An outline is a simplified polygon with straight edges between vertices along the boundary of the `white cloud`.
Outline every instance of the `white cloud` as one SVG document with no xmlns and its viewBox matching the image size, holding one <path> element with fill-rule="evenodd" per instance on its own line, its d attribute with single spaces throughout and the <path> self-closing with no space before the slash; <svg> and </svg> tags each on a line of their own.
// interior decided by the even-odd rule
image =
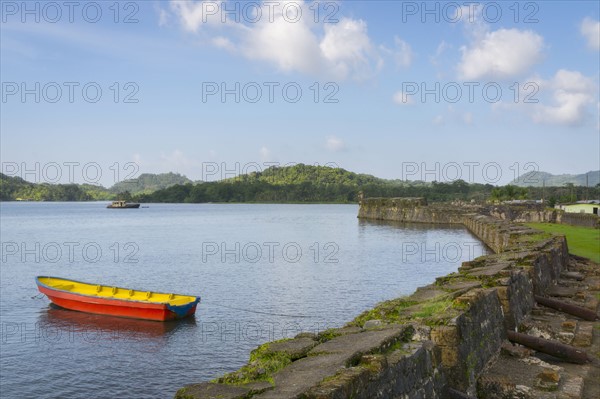
<svg viewBox="0 0 600 399">
<path fill-rule="evenodd" d="M 163 27 L 168 25 L 169 21 L 169 14 L 165 9 L 161 8 L 157 8 L 157 10 L 159 17 L 159 23 L 158 21 L 159 27 Z"/>
<path fill-rule="evenodd" d="M 573 125 L 581 124 L 586 115 L 586 110 L 589 105 L 594 104 L 596 100 L 597 86 L 593 80 L 583 75 L 577 71 L 571 71 L 562 69 L 557 71 L 554 77 L 547 81 L 540 81 L 540 90 L 551 90 L 551 105 L 547 105 L 540 103 L 534 107 L 533 120 L 538 123 L 545 123 Z"/>
<path fill-rule="evenodd" d="M 399 91 L 394 94 L 392 98 L 394 102 L 395 103 L 399 105 L 405 105 L 414 104 L 414 99 L 409 95 L 401 91 Z"/>
<path fill-rule="evenodd" d="M 520 110 L 530 117 L 536 123 L 541 124 L 575 126 L 584 124 L 590 114 L 590 110 L 597 102 L 598 85 L 594 79 L 585 76 L 579 72 L 562 69 L 556 72 L 554 76 L 547 80 L 537 77 L 527 79 L 529 85 L 520 87 L 519 102 L 502 102 L 495 104 L 494 108 L 501 110 Z"/>
<path fill-rule="evenodd" d="M 185 153 L 178 149 L 176 149 L 170 152 L 163 152 L 149 156 L 143 156 L 139 153 L 134 153 L 132 156 L 132 161 L 137 165 L 140 173 L 158 173 L 173 172 L 183 174 L 187 176 L 191 176 L 199 170 L 201 170 L 201 163 L 193 158 L 189 158 Z"/>
<path fill-rule="evenodd" d="M 171 0 L 170 7 L 174 14 L 179 17 L 181 24 L 186 31 L 197 32 L 203 24 L 211 24 L 215 25 L 221 23 L 221 17 L 219 12 L 215 13 L 213 8 L 218 7 L 218 3 L 211 1 L 201 1 L 197 2 L 184 0 Z"/>
<path fill-rule="evenodd" d="M 236 49 L 235 45 L 231 42 L 231 40 L 225 37 L 221 36 L 217 36 L 212 39 L 212 44 L 217 47 L 225 49 L 232 52 L 236 50 Z"/>
<path fill-rule="evenodd" d="M 335 136 L 328 136 L 326 140 L 325 147 L 329 150 L 335 152 L 343 151 L 346 147 L 344 142 L 339 138 Z"/>
<path fill-rule="evenodd" d="M 250 23 L 242 18 L 236 23 L 230 15 L 223 24 L 221 12 L 216 12 L 210 7 L 223 7 L 223 3 L 203 1 L 199 2 L 171 0 L 171 10 L 177 17 L 182 27 L 187 31 L 197 33 L 202 29 L 204 34 L 213 37 L 208 41 L 218 47 L 226 49 L 250 59 L 270 63 L 285 72 L 297 72 L 314 75 L 327 75 L 337 79 L 366 79 L 381 68 L 383 61 L 368 36 L 366 21 L 342 17 L 334 24 L 318 24 L 313 21 L 313 12 L 305 1 L 282 1 L 268 7 L 261 3 L 262 16 L 255 23 Z M 286 3 L 291 3 L 302 8 L 302 17 L 296 20 L 290 17 L 289 12 L 284 15 Z"/>
<path fill-rule="evenodd" d="M 495 31 L 475 34 L 471 45 L 461 47 L 462 59 L 458 66 L 459 77 L 464 80 L 487 78 L 498 78 L 503 79 L 524 73 L 533 65 L 541 59 L 544 42 L 542 37 L 534 32 L 515 29 L 500 29 Z"/>
<path fill-rule="evenodd" d="M 394 36 L 395 49 L 393 50 L 381 45 L 380 50 L 384 53 L 392 57 L 396 65 L 401 68 L 405 68 L 409 67 L 412 63 L 413 59 L 413 52 L 411 47 L 408 43 L 397 36 Z"/>
<path fill-rule="evenodd" d="M 471 3 L 470 5 L 466 4 L 456 9 L 456 13 L 452 16 L 453 20 L 457 20 L 465 26 L 467 34 L 473 39 L 482 38 L 489 30 L 489 25 L 486 18 L 484 16 L 484 12 L 480 3 Z"/>
<path fill-rule="evenodd" d="M 197 162 L 189 158 L 180 150 L 176 149 L 170 153 L 161 153 L 160 157 L 160 161 L 164 167 L 165 170 L 171 170 L 178 171 L 185 170 L 192 167 L 196 165 Z"/>
<path fill-rule="evenodd" d="M 437 115 L 433 118 L 432 123 L 437 126 L 447 125 L 458 126 L 472 125 L 474 121 L 474 114 L 469 111 L 464 111 L 458 108 L 453 105 L 448 105 L 445 110 L 445 111 Z"/>
<path fill-rule="evenodd" d="M 259 151 L 259 156 L 262 162 L 266 162 L 271 161 L 271 152 L 266 146 L 262 146 Z"/>
<path fill-rule="evenodd" d="M 463 114 L 463 122 L 468 125 L 471 125 L 473 122 L 473 114 L 470 112 L 465 112 L 467 113 Z"/>
<path fill-rule="evenodd" d="M 401 67 L 408 67 L 412 64 L 413 58 L 413 54 L 411 46 L 406 42 L 396 36 L 394 39 L 396 44 L 395 59 L 397 65 Z"/>
<path fill-rule="evenodd" d="M 446 41 L 442 40 L 436 49 L 436 51 L 434 55 L 430 56 L 430 61 L 432 65 L 436 66 L 440 63 L 440 59 L 444 52 L 448 49 L 452 47 L 452 46 L 447 43 Z"/>
<path fill-rule="evenodd" d="M 582 35 L 586 38 L 588 46 L 595 50 L 600 50 L 600 21 L 596 21 L 588 17 L 585 17 L 580 26 L 580 31 Z"/>
<path fill-rule="evenodd" d="M 143 162 L 141 154 L 137 153 L 134 153 L 132 157 L 134 163 L 139 167 Z"/>
<path fill-rule="evenodd" d="M 436 49 L 435 57 L 439 57 L 440 56 L 448 49 L 452 47 L 450 44 L 449 44 L 444 40 L 442 40 Z"/>
<path fill-rule="evenodd" d="M 292 24 L 282 17 L 279 13 L 273 22 L 260 22 L 248 27 L 244 26 L 241 33 L 239 49 L 244 56 L 250 59 L 266 61 L 276 65 L 279 69 L 287 72 L 292 71 L 314 74 L 322 67 L 322 57 L 320 53 L 318 39 L 304 19 Z"/>
<path fill-rule="evenodd" d="M 372 71 L 381 67 L 382 60 L 376 55 L 367 33 L 367 24 L 361 20 L 355 20 L 347 18 L 343 18 L 336 24 L 329 24 L 324 27 L 325 34 L 319 46 L 323 56 L 327 60 L 334 66 L 336 72 L 336 76 L 343 78 L 347 77 L 353 72 L 360 77 L 365 77 Z M 376 66 L 370 65 L 372 61 L 376 63 Z"/>
</svg>

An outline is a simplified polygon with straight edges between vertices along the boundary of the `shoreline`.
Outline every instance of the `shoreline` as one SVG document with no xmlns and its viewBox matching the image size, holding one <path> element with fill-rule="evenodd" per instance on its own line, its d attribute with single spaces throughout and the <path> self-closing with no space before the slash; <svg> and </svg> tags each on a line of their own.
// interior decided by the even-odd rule
<svg viewBox="0 0 600 399">
<path fill-rule="evenodd" d="M 316 398 L 373 397 L 375 392 L 385 392 L 390 396 L 408 395 L 412 397 L 444 397 L 457 392 L 474 397 L 481 389 L 489 390 L 498 370 L 491 376 L 484 373 L 485 369 L 505 360 L 502 354 L 513 346 L 508 343 L 508 332 L 523 328 L 539 310 L 534 295 L 546 295 L 556 289 L 558 279 L 576 262 L 568 253 L 566 239 L 482 213 L 490 211 L 475 206 L 451 207 L 444 205 L 429 205 L 410 199 L 366 199 L 360 203 L 359 218 L 413 222 L 461 224 L 496 252 L 463 263 L 458 272 L 436 279 L 435 283 L 419 288 L 412 295 L 383 302 L 358 316 L 341 328 L 328 330 L 318 334 L 302 333 L 293 339 L 263 344 L 251 353 L 249 363 L 239 370 L 209 382 L 189 385 L 176 392 L 177 399 L 206 398 L 220 395 L 224 398 Z M 589 332 L 594 329 L 582 321 L 576 321 L 572 340 L 592 346 Z M 597 310 L 599 297 L 583 295 L 587 307 Z M 528 210 L 529 216 L 538 219 L 547 217 L 543 210 Z M 573 379 L 573 372 L 564 372 L 563 380 Z M 560 389 L 574 385 L 556 383 L 553 388 Z M 527 389 L 533 392 L 538 388 L 533 381 Z M 596 283 L 595 290 L 600 290 L 600 278 Z M 583 390 L 583 381 L 578 387 Z"/>
</svg>

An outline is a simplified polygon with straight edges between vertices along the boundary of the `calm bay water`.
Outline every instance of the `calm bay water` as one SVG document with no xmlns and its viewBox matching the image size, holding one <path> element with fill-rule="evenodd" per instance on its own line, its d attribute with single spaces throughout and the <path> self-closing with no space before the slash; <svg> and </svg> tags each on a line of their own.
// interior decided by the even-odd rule
<svg viewBox="0 0 600 399">
<path fill-rule="evenodd" d="M 149 208 L 134 210 L 107 210 L 104 203 L 0 203 L 2 254 L 0 273 L 0 322 L 1 326 L 0 389 L 2 398 L 107 398 L 112 397 L 169 398 L 183 385 L 210 379 L 244 365 L 252 348 L 269 340 L 291 337 L 301 331 L 317 331 L 340 326 L 380 301 L 412 293 L 415 289 L 457 269 L 461 262 L 485 253 L 481 243 L 464 228 L 367 222 L 357 220 L 357 205 L 175 205 L 149 204 Z M 101 284 L 197 295 L 203 297 L 195 318 L 179 322 L 161 323 L 97 316 L 53 308 L 45 297 L 39 296 L 33 279 L 38 275 L 57 276 Z"/>
</svg>

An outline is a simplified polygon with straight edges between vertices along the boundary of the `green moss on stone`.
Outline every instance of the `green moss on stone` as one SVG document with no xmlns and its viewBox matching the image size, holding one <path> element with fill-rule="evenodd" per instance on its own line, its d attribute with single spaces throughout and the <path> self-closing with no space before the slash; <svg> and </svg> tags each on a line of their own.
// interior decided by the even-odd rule
<svg viewBox="0 0 600 399">
<path fill-rule="evenodd" d="M 522 234 L 518 236 L 515 240 L 515 243 L 522 244 L 531 244 L 546 240 L 547 240 L 553 236 L 553 235 L 549 233 L 536 231 L 535 233 L 527 234 Z"/>
<path fill-rule="evenodd" d="M 323 343 L 341 335 L 342 335 L 337 328 L 330 328 L 319 333 L 317 337 L 317 340 L 321 343 Z"/>
<path fill-rule="evenodd" d="M 178 390 L 175 395 L 175 399 L 194 399 L 194 396 L 187 393 L 187 387 L 186 389 L 185 387 Z"/>
<path fill-rule="evenodd" d="M 428 302 L 424 303 L 419 311 L 412 314 L 412 318 L 431 318 L 432 316 L 441 314 L 446 312 L 447 310 L 452 308 L 453 302 L 450 300 L 438 300 L 440 301 Z"/>
<path fill-rule="evenodd" d="M 244 384 L 257 381 L 266 381 L 273 383 L 272 375 L 290 364 L 292 360 L 289 354 L 278 352 L 273 352 L 269 351 L 270 345 L 276 342 L 281 342 L 289 340 L 287 339 L 262 344 L 251 352 L 248 364 L 244 366 L 237 371 L 229 373 L 213 381 L 214 382 L 236 385 Z"/>
<path fill-rule="evenodd" d="M 417 304 L 418 302 L 410 300 L 404 297 L 382 302 L 372 309 L 364 312 L 353 320 L 349 325 L 354 325 L 362 327 L 366 321 L 378 319 L 388 323 L 392 323 L 402 321 L 401 311 L 409 307 Z"/>
</svg>

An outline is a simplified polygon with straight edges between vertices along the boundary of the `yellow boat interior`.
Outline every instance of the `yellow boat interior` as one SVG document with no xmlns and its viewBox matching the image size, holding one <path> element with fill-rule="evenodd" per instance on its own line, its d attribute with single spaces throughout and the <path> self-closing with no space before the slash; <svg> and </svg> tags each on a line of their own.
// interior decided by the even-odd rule
<svg viewBox="0 0 600 399">
<path fill-rule="evenodd" d="M 97 285 L 70 280 L 51 277 L 38 277 L 39 282 L 51 288 L 83 295 L 109 299 L 114 299 L 136 301 L 151 303 L 164 303 L 173 306 L 179 306 L 195 301 L 198 297 L 177 294 L 135 290 L 131 289 L 111 286 Z"/>
</svg>

